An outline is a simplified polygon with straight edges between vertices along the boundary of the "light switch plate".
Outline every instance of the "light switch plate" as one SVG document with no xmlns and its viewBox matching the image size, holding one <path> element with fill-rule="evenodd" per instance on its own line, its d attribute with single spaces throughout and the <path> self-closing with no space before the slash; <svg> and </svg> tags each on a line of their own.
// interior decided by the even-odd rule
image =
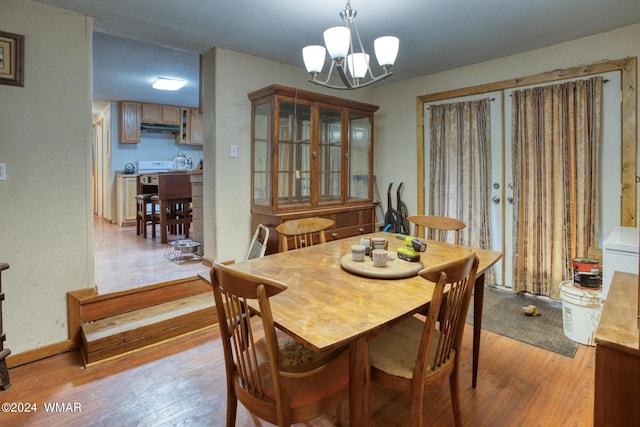
<svg viewBox="0 0 640 427">
<path fill-rule="evenodd" d="M 0 162 L 0 180 L 5 181 L 7 178 L 6 166 L 6 162 Z"/>
<path fill-rule="evenodd" d="M 238 156 L 238 146 L 236 145 L 231 145 L 230 148 L 230 157 L 233 158 L 237 158 Z"/>
</svg>

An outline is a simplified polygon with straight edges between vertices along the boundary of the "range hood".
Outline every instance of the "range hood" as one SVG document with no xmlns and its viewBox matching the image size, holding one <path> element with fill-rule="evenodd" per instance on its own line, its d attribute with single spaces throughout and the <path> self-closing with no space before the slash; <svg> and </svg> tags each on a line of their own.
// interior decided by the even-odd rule
<svg viewBox="0 0 640 427">
<path fill-rule="evenodd" d="M 164 133 L 175 134 L 180 131 L 180 126 L 178 125 L 163 124 L 151 123 L 146 123 L 142 122 L 141 125 L 141 131 L 149 133 L 153 132 L 156 133 Z"/>
</svg>

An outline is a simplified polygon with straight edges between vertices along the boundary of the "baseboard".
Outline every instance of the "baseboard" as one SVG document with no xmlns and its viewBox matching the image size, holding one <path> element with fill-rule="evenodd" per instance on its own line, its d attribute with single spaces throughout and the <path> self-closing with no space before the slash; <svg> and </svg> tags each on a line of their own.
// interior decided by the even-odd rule
<svg viewBox="0 0 640 427">
<path fill-rule="evenodd" d="M 6 359 L 7 367 L 10 368 L 16 367 L 63 353 L 75 350 L 79 347 L 79 344 L 71 340 L 67 339 L 67 340 L 31 350 L 21 353 L 9 355 Z"/>
</svg>

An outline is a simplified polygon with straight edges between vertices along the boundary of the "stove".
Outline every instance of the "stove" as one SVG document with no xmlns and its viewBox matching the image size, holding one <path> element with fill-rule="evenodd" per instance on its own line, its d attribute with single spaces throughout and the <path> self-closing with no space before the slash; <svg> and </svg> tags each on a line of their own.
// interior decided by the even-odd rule
<svg viewBox="0 0 640 427">
<path fill-rule="evenodd" d="M 138 161 L 138 173 L 149 173 L 166 172 L 174 169 L 174 161 Z"/>
</svg>

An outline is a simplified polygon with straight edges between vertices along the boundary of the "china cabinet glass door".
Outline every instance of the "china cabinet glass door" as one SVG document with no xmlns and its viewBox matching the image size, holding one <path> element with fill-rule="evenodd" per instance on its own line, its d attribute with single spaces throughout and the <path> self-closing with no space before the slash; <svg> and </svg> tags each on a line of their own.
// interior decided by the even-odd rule
<svg viewBox="0 0 640 427">
<path fill-rule="evenodd" d="M 311 204 L 311 106 L 306 104 L 282 101 L 279 105 L 278 124 L 279 128 L 278 143 L 278 205 L 282 207 L 289 205 Z"/>
<path fill-rule="evenodd" d="M 336 202 L 341 200 L 342 196 L 341 176 L 342 170 L 342 111 L 324 108 L 319 108 L 319 115 L 318 165 L 318 199 L 320 203 L 325 202 Z"/>
<path fill-rule="evenodd" d="M 370 168 L 371 148 L 370 129 L 371 125 L 369 116 L 361 114 L 350 112 L 348 121 L 349 125 L 349 151 L 348 155 L 349 173 L 349 183 L 348 196 L 350 201 L 357 200 L 365 200 L 370 198 Z"/>
<path fill-rule="evenodd" d="M 267 206 L 271 206 L 272 178 L 272 168 L 271 164 L 272 154 L 272 128 L 271 130 L 272 102 L 256 105 L 254 109 L 253 138 L 254 144 L 253 151 L 254 155 L 253 174 L 253 203 L 257 205 Z"/>
</svg>

